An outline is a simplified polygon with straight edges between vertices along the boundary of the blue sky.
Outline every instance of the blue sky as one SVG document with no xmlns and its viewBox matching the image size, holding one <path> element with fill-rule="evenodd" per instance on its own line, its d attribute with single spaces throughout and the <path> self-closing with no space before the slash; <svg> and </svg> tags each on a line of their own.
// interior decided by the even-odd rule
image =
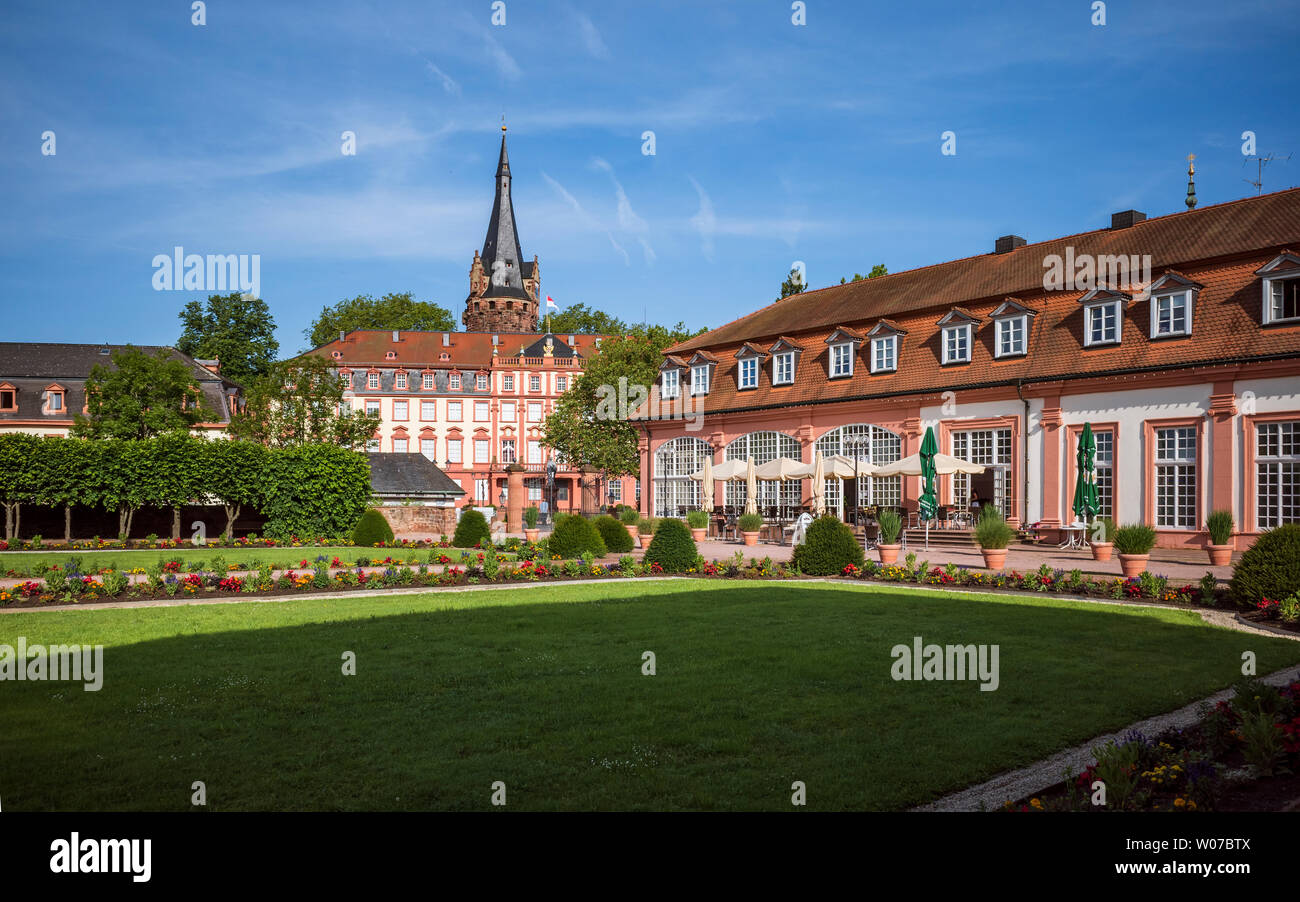
<svg viewBox="0 0 1300 902">
<path fill-rule="evenodd" d="M 991 251 L 995 237 L 1013 232 L 1034 241 L 1106 226 L 1111 212 L 1134 207 L 1152 216 L 1184 210 L 1186 154 L 1197 153 L 1197 191 L 1202 206 L 1254 194 L 1240 134 L 1255 131 L 1260 151 L 1298 154 L 1265 170 L 1265 191 L 1300 185 L 1298 3 L 1109 1 L 1104 26 L 1091 25 L 1091 2 L 869 4 L 807 0 L 806 26 L 792 25 L 791 2 L 553 2 L 506 0 L 506 25 L 492 26 L 491 2 L 211 2 L 205 27 L 192 26 L 189 2 L 6 2 L 0 13 L 0 149 L 5 207 L 0 257 L 5 340 L 169 343 L 179 335 L 178 309 L 201 292 L 154 291 L 152 259 L 159 253 L 260 254 L 262 296 L 271 304 L 284 354 L 303 348 L 303 330 L 321 307 L 358 294 L 409 290 L 461 314 L 470 262 L 487 229 L 502 113 L 508 122 L 516 211 L 524 255 L 540 257 L 543 289 L 562 305 L 583 302 L 629 319 L 717 326 L 773 299 L 793 260 L 804 260 L 814 288 L 885 262 L 891 272 Z M 941 133 L 956 132 L 957 154 L 941 154 Z M 40 154 L 44 131 L 56 132 L 57 154 Z M 345 129 L 358 137 L 355 157 L 340 152 Z M 656 155 L 641 153 L 645 130 L 656 132 Z"/>
</svg>

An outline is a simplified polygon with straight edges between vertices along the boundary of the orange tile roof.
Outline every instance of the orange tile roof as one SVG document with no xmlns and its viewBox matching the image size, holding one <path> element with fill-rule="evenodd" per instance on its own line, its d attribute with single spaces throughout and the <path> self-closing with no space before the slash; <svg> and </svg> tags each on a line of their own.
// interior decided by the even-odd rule
<svg viewBox="0 0 1300 902">
<path fill-rule="evenodd" d="M 1005 254 L 990 254 L 803 293 L 768 305 L 754 313 L 670 348 L 666 353 L 683 354 L 706 347 L 720 358 L 705 409 L 719 412 L 1027 381 L 1039 381 L 1256 358 L 1300 357 L 1300 325 L 1261 326 L 1262 285 L 1255 271 L 1289 246 L 1300 244 L 1300 188 L 1147 220 L 1123 230 L 1100 230 L 1022 247 Z M 1043 286 L 1045 256 L 1064 253 L 1069 245 L 1076 255 L 1152 255 L 1152 280 L 1171 270 L 1203 286 L 1194 305 L 1191 337 L 1150 339 L 1150 300 L 1128 302 L 1119 346 L 1083 347 L 1082 291 L 1046 291 Z M 866 342 L 859 350 L 852 378 L 828 380 L 825 340 L 837 328 L 851 324 L 863 331 L 885 321 L 904 331 L 896 372 L 869 374 Z M 756 389 L 736 389 L 734 352 L 745 343 L 769 343 L 780 336 L 809 348 L 799 359 L 793 385 L 772 386 L 767 365 Z M 994 324 L 987 316 L 1008 298 L 1031 310 L 1027 355 L 1000 360 L 993 357 Z M 958 306 L 981 320 L 974 329 L 972 363 L 942 365 L 940 317 Z"/>
<path fill-rule="evenodd" d="M 339 365 L 358 366 L 480 369 L 490 367 L 493 362 L 492 332 L 399 331 L 399 342 L 392 341 L 392 330 L 355 330 L 347 333 L 345 342 L 335 340 L 305 353 L 331 358 L 334 351 L 340 351 Z M 530 347 L 544 336 L 540 333 L 496 333 L 498 337 L 498 366 L 501 358 L 518 358 L 521 348 Z M 573 334 L 574 346 L 581 357 L 589 357 L 597 353 L 596 341 L 605 336 Z M 556 343 L 567 343 L 570 336 L 566 333 L 555 335 Z M 396 359 L 385 358 L 389 351 L 396 352 Z M 444 352 L 450 356 L 448 360 L 439 359 Z M 444 345 L 444 333 L 450 344 Z"/>
</svg>

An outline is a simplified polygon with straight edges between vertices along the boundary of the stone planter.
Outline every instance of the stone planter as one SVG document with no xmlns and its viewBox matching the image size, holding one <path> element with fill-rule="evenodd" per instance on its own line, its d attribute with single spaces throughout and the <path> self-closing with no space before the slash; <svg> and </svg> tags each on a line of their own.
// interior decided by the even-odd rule
<svg viewBox="0 0 1300 902">
<path fill-rule="evenodd" d="M 525 528 L 524 531 L 526 541 L 530 543 L 536 543 L 538 540 L 539 530 L 535 528 Z"/>
<path fill-rule="evenodd" d="M 1133 579 L 1139 577 L 1147 568 L 1149 554 L 1129 554 L 1119 553 L 1118 557 L 1123 575 L 1126 579 Z"/>
<path fill-rule="evenodd" d="M 896 563 L 901 546 L 901 544 L 877 544 L 877 549 L 881 564 L 891 564 Z"/>
<path fill-rule="evenodd" d="M 625 528 L 635 544 L 637 542 L 639 534 L 637 524 L 623 524 Z"/>
<path fill-rule="evenodd" d="M 1103 562 L 1111 560 L 1112 555 L 1113 543 L 1105 542 L 1095 542 L 1090 543 L 1093 559 L 1096 561 Z"/>
<path fill-rule="evenodd" d="M 706 539 L 707 527 L 702 528 L 692 528 L 690 529 L 693 541 L 697 543 L 703 542 Z"/>
<path fill-rule="evenodd" d="M 1230 564 L 1233 550 L 1233 546 L 1229 544 L 1222 545 L 1208 544 L 1206 548 L 1211 566 L 1226 566 Z"/>
<path fill-rule="evenodd" d="M 648 548 L 653 538 L 653 534 L 646 534 L 638 533 L 637 536 L 639 547 L 643 549 Z"/>
<path fill-rule="evenodd" d="M 981 548 L 981 553 L 983 557 L 986 568 L 992 570 L 1000 570 L 1004 567 L 1007 553 L 1007 548 Z"/>
<path fill-rule="evenodd" d="M 744 545 L 749 546 L 756 546 L 760 533 L 759 531 L 750 532 L 746 531 L 742 531 L 742 537 Z"/>
</svg>

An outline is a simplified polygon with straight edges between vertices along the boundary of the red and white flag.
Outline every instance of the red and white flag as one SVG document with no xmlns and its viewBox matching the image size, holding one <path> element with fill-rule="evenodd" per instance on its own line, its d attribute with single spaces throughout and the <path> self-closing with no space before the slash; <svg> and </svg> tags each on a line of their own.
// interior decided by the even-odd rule
<svg viewBox="0 0 1300 902">
<path fill-rule="evenodd" d="M 547 295 L 546 298 L 546 305 L 548 309 L 553 308 L 558 310 L 558 305 L 554 301 L 551 296 Z"/>
</svg>

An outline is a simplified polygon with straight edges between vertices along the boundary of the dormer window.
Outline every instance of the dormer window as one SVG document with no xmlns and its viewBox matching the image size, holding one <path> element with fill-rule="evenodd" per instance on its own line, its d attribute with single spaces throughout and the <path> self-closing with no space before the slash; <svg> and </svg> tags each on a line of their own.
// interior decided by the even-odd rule
<svg viewBox="0 0 1300 902">
<path fill-rule="evenodd" d="M 47 414 L 62 414 L 66 412 L 65 394 L 66 390 L 62 385 L 52 384 L 45 389 L 42 413 Z"/>
<path fill-rule="evenodd" d="M 1122 325 L 1124 308 L 1132 296 L 1108 289 L 1093 289 L 1085 294 L 1080 300 L 1084 313 L 1084 346 L 1089 347 L 1121 343 L 1122 338 Z"/>
<path fill-rule="evenodd" d="M 408 376 L 406 372 L 397 372 L 395 375 L 395 390 L 406 390 L 408 386 Z"/>
<path fill-rule="evenodd" d="M 762 359 L 767 356 L 765 352 L 751 344 L 745 342 L 735 355 L 738 361 L 737 370 L 737 387 L 741 390 L 758 388 L 759 383 L 759 372 Z"/>
<path fill-rule="evenodd" d="M 8 383 L 0 384 L 0 412 L 16 412 L 17 408 L 17 389 Z"/>
<path fill-rule="evenodd" d="M 376 390 L 380 388 L 380 374 L 377 372 L 369 372 L 367 375 L 367 388 L 370 390 Z"/>
<path fill-rule="evenodd" d="M 857 348 L 864 339 L 861 335 L 843 327 L 837 327 L 825 341 L 828 346 L 827 369 L 828 379 L 847 378 L 853 376 L 854 362 Z"/>
<path fill-rule="evenodd" d="M 1030 321 L 1036 312 L 1009 298 L 989 315 L 995 321 L 994 352 L 996 358 L 1020 356 L 1027 354 L 1027 345 Z"/>
<path fill-rule="evenodd" d="M 692 367 L 691 372 L 691 394 L 694 396 L 705 395 L 709 392 L 710 366 L 707 364 L 700 364 Z"/>
<path fill-rule="evenodd" d="M 461 374 L 458 372 L 449 373 L 449 389 L 453 391 L 459 391 L 461 388 Z"/>
<path fill-rule="evenodd" d="M 385 357 L 386 360 L 395 360 L 397 356 L 395 351 L 391 351 L 386 352 Z"/>
<path fill-rule="evenodd" d="M 869 371 L 873 374 L 893 372 L 897 370 L 902 336 L 906 333 L 890 320 L 881 320 L 868 334 L 869 340 Z"/>
<path fill-rule="evenodd" d="M 435 386 L 435 375 L 432 373 L 422 373 L 422 389 L 428 391 L 434 390 Z"/>
<path fill-rule="evenodd" d="M 1175 272 L 1169 272 L 1159 278 L 1149 289 L 1151 308 L 1150 337 L 1154 339 L 1190 335 L 1192 330 L 1192 321 L 1194 301 L 1202 286 Z"/>
<path fill-rule="evenodd" d="M 488 375 L 485 373 L 476 374 L 476 390 L 481 391 L 486 391 L 488 388 Z"/>
<path fill-rule="evenodd" d="M 772 379 L 773 385 L 788 385 L 793 384 L 799 356 L 804 349 L 789 338 L 781 337 L 769 348 L 769 352 L 772 356 Z"/>
<path fill-rule="evenodd" d="M 1266 325 L 1282 322 L 1300 322 L 1300 257 L 1286 250 L 1255 273 L 1263 277 L 1263 310 L 1262 323 Z"/>
<path fill-rule="evenodd" d="M 676 399 L 679 395 L 679 389 L 680 371 L 677 369 L 668 369 L 663 371 L 661 382 L 661 397 L 668 399 Z"/>
<path fill-rule="evenodd" d="M 941 362 L 945 365 L 971 362 L 974 326 L 977 320 L 972 314 L 960 308 L 955 308 L 938 321 L 938 325 L 942 326 L 941 341 Z"/>
</svg>

